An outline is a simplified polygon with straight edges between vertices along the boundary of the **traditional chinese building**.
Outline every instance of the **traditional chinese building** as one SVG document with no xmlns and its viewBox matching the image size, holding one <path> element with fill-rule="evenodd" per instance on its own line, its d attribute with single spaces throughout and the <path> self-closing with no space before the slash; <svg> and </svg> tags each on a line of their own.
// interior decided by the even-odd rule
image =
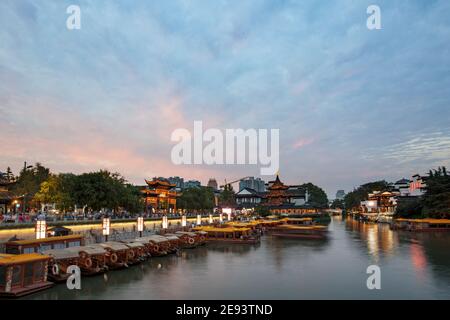
<svg viewBox="0 0 450 320">
<path fill-rule="evenodd" d="M 264 196 L 264 201 L 263 205 L 269 208 L 270 212 L 273 214 L 305 214 L 318 213 L 320 209 L 312 207 L 308 204 L 308 190 L 299 185 L 285 185 L 280 179 L 278 174 L 274 181 L 269 181 L 267 188 L 267 191 Z"/>
<path fill-rule="evenodd" d="M 152 181 L 146 180 L 147 186 L 143 188 L 142 192 L 143 192 L 145 199 L 145 213 L 162 213 L 164 214 L 176 212 L 177 209 L 176 204 L 177 198 L 179 194 L 176 190 L 176 185 L 171 183 L 164 179 L 160 178 L 154 178 Z"/>
</svg>

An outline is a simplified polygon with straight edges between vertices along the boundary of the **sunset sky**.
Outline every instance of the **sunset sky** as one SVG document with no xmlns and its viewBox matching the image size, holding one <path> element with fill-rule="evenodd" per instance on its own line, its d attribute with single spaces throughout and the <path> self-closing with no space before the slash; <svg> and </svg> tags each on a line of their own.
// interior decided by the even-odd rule
<svg viewBox="0 0 450 320">
<path fill-rule="evenodd" d="M 43 1 L 1 0 L 0 8 L 0 172 L 10 166 L 16 173 L 24 162 L 40 162 L 57 172 L 81 172 L 105 169 L 121 172 L 129 181 L 139 184 L 154 176 L 180 176 L 205 182 L 212 176 L 221 182 L 259 173 L 259 166 L 176 166 L 171 163 L 171 133 L 178 128 L 192 129 L 194 120 L 202 120 L 206 128 L 280 129 L 280 176 L 285 182 L 298 184 L 310 181 L 322 187 L 333 197 L 337 189 L 349 190 L 365 182 L 381 179 L 392 181 L 442 165 L 450 166 L 450 0 L 412 1 L 316 1 L 218 1 L 214 0 L 172 1 Z M 382 29 L 369 31 L 366 26 L 367 8 L 371 4 L 380 5 L 382 15 Z M 81 7 L 81 30 L 68 30 L 66 9 L 71 3 Z"/>
</svg>

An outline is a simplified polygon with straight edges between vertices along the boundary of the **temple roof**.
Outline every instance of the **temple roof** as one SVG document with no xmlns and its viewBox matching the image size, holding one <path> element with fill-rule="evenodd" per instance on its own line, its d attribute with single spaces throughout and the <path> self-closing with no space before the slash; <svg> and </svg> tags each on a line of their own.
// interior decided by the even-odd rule
<svg viewBox="0 0 450 320">
<path fill-rule="evenodd" d="M 172 184 L 167 181 L 159 179 L 155 180 L 148 181 L 150 180 L 145 180 L 147 184 L 150 188 L 162 188 L 166 189 L 175 188 L 176 186 L 176 184 Z"/>
<path fill-rule="evenodd" d="M 269 181 L 269 185 L 268 189 L 270 190 L 274 190 L 279 189 L 285 190 L 289 188 L 289 186 L 287 186 L 283 183 L 281 181 L 278 174 L 277 173 L 276 179 L 273 181 Z"/>
</svg>

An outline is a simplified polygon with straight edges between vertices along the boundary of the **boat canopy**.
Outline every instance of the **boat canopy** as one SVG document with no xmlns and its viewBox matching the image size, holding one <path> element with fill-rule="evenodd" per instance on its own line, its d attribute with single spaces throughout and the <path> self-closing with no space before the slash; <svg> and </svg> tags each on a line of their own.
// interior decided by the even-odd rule
<svg viewBox="0 0 450 320">
<path fill-rule="evenodd" d="M 438 224 L 450 224 L 450 219 L 410 219 L 399 218 L 399 219 L 394 220 L 397 222 L 404 222 L 419 223 Z"/>
<path fill-rule="evenodd" d="M 41 252 L 45 255 L 47 255 L 57 260 L 70 259 L 78 258 L 79 256 L 79 254 L 77 252 L 64 249 L 50 249 L 52 250 L 48 250 Z"/>
<path fill-rule="evenodd" d="M 106 252 L 106 251 L 103 247 L 99 246 L 95 246 L 93 245 L 91 246 L 83 246 L 67 248 L 65 250 L 77 252 L 79 253 L 84 252 L 90 255 L 94 255 L 105 254 Z"/>
<path fill-rule="evenodd" d="M 179 237 L 178 237 L 174 235 L 165 235 L 164 237 L 169 240 L 179 240 Z"/>
<path fill-rule="evenodd" d="M 50 256 L 45 255 L 36 253 L 32 253 L 28 254 L 21 254 L 17 255 L 9 254 L 0 254 L 0 265 L 4 266 L 9 265 L 21 264 L 26 263 L 38 261 L 46 260 L 50 259 Z"/>
<path fill-rule="evenodd" d="M 37 244 L 50 242 L 65 241 L 74 240 L 78 240 L 83 237 L 80 235 L 68 235 L 66 236 L 62 236 L 50 237 L 42 239 L 26 240 L 11 241 L 7 244 L 24 245 Z"/>
<path fill-rule="evenodd" d="M 101 243 L 99 244 L 101 247 L 111 249 L 115 251 L 123 250 L 127 250 L 130 248 L 125 245 L 125 244 L 118 242 L 104 242 L 106 243 Z"/>
<path fill-rule="evenodd" d="M 140 248 L 144 247 L 144 244 L 141 242 L 133 242 L 129 241 L 131 242 L 126 242 L 125 245 L 130 248 Z"/>
</svg>

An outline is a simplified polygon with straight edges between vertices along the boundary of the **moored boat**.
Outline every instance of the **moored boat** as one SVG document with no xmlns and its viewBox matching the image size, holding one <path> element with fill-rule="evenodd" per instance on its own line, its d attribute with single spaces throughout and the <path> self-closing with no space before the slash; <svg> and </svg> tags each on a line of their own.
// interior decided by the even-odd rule
<svg viewBox="0 0 450 320">
<path fill-rule="evenodd" d="M 65 250 L 78 253 L 80 258 L 78 261 L 78 266 L 80 267 L 82 275 L 89 276 L 99 274 L 106 272 L 108 268 L 106 264 L 106 255 L 107 251 L 103 248 L 98 246 L 81 246 L 79 247 L 74 247 L 65 249 Z"/>
<path fill-rule="evenodd" d="M 292 238 L 315 239 L 326 239 L 328 230 L 326 226 L 322 226 L 314 225 L 310 226 L 298 225 L 294 225 L 284 224 L 271 228 L 269 232 L 271 236 L 286 238 Z"/>
<path fill-rule="evenodd" d="M 78 252 L 73 251 L 64 249 L 50 249 L 52 250 L 47 250 L 41 253 L 50 257 L 51 257 L 48 266 L 48 277 L 50 281 L 55 282 L 63 282 L 71 275 L 67 273 L 67 268 L 72 265 L 76 265 L 78 266 L 80 258 Z"/>
<path fill-rule="evenodd" d="M 135 252 L 123 243 L 111 241 L 110 242 L 100 243 L 96 245 L 90 245 L 93 246 L 99 246 L 105 249 L 107 252 L 105 255 L 106 259 L 106 263 L 109 269 L 112 270 L 121 268 L 126 267 L 134 260 L 135 256 Z"/>
<path fill-rule="evenodd" d="M 185 248 L 189 249 L 191 248 L 195 248 L 200 245 L 205 243 L 206 237 L 206 235 L 195 232 L 183 231 L 179 231 L 175 233 L 177 234 L 182 242 L 182 247 Z"/>
<path fill-rule="evenodd" d="M 168 254 L 168 250 L 170 249 L 170 245 L 169 241 L 165 238 L 159 238 L 159 236 L 147 236 L 149 237 L 144 237 L 135 239 L 134 241 L 139 242 L 140 242 L 145 245 L 147 251 L 150 255 L 154 257 L 159 256 L 163 256 Z"/>
<path fill-rule="evenodd" d="M 404 230 L 418 232 L 446 232 L 450 231 L 450 219 L 404 219 L 400 218 L 394 220 L 391 225 L 392 229 L 399 230 Z"/>
<path fill-rule="evenodd" d="M 206 240 L 208 242 L 224 242 L 229 243 L 252 244 L 256 244 L 260 242 L 260 235 L 256 234 L 249 228 L 245 228 L 223 227 L 224 228 L 216 227 L 208 227 L 198 227 L 193 229 L 195 230 L 202 231 L 207 233 Z"/>
<path fill-rule="evenodd" d="M 13 254 L 36 253 L 42 252 L 47 250 L 56 249 L 62 249 L 72 247 L 82 246 L 84 242 L 84 237 L 80 235 L 68 235 L 66 236 L 62 236 L 50 237 L 41 239 L 21 240 L 8 241 L 5 244 L 6 253 Z"/>
<path fill-rule="evenodd" d="M 135 264 L 144 261 L 151 256 L 149 252 L 148 254 L 144 244 L 140 242 L 137 242 L 133 240 L 129 240 L 127 241 L 122 241 L 122 243 L 123 243 L 132 250 L 134 251 L 135 255 L 133 259 L 132 259 L 128 261 L 132 263 L 130 264 Z"/>
<path fill-rule="evenodd" d="M 0 297 L 14 298 L 19 297 L 46 289 L 52 286 L 53 284 L 47 280 L 47 269 L 50 258 L 49 256 L 35 253 L 29 254 L 21 254 L 17 255 L 11 254 L 0 254 Z"/>
</svg>

